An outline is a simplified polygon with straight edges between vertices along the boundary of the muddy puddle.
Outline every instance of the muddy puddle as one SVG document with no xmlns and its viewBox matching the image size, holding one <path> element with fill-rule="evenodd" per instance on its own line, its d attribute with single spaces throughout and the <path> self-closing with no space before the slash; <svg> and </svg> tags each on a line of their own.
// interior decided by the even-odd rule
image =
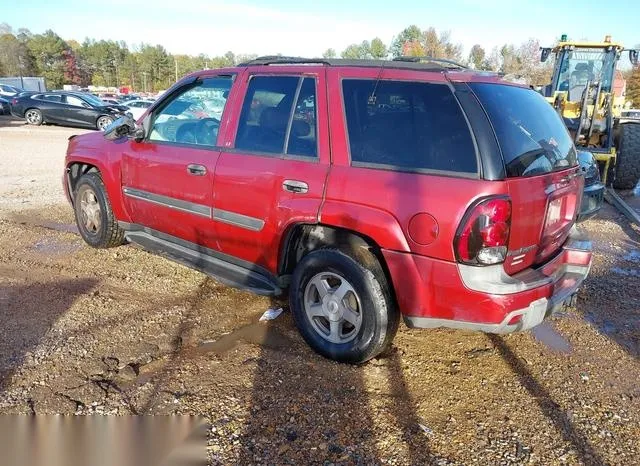
<svg viewBox="0 0 640 466">
<path fill-rule="evenodd" d="M 77 226 L 73 223 L 67 223 L 59 222 L 37 216 L 14 214 L 5 218 L 14 223 L 27 226 L 38 227 L 61 232 L 79 234 Z"/>
<path fill-rule="evenodd" d="M 554 328 L 550 322 L 542 322 L 541 324 L 533 328 L 531 331 L 535 339 L 553 351 L 561 353 L 570 353 L 572 349 L 569 341 Z"/>
<path fill-rule="evenodd" d="M 239 328 L 230 333 L 224 335 L 214 341 L 206 341 L 199 345 L 197 349 L 197 353 L 206 353 L 213 354 L 220 356 L 236 347 L 243 342 L 260 346 L 276 350 L 282 350 L 291 346 L 291 341 L 271 324 L 263 322 L 257 322 Z"/>
<path fill-rule="evenodd" d="M 79 243 L 71 243 L 59 241 L 52 238 L 44 238 L 37 241 L 30 247 L 31 250 L 48 255 L 59 255 L 70 254 L 79 251 L 83 246 Z"/>
</svg>

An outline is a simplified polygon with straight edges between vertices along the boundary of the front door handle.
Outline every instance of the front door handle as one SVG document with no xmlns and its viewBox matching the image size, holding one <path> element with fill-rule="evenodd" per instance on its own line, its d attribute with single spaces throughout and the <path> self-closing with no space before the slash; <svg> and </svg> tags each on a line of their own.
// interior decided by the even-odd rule
<svg viewBox="0 0 640 466">
<path fill-rule="evenodd" d="M 295 180 L 284 180 L 282 186 L 283 190 L 294 193 L 308 193 L 308 185 L 306 182 Z"/>
<path fill-rule="evenodd" d="M 187 171 L 190 175 L 199 176 L 204 176 L 207 172 L 206 167 L 202 165 L 196 164 L 189 164 L 187 167 Z"/>
</svg>

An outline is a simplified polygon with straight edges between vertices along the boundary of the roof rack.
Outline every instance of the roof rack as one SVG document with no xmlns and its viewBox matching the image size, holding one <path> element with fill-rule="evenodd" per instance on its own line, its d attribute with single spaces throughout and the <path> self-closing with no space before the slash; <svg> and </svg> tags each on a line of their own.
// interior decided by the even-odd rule
<svg viewBox="0 0 640 466">
<path fill-rule="evenodd" d="M 238 64 L 239 67 L 253 66 L 284 65 L 319 65 L 341 67 L 365 67 L 407 69 L 421 71 L 437 71 L 441 72 L 450 70 L 461 69 L 469 69 L 463 65 L 450 60 L 427 57 L 398 57 L 391 60 L 369 59 L 318 58 L 293 57 L 287 56 L 270 55 L 268 56 L 262 56 Z"/>
<path fill-rule="evenodd" d="M 278 64 L 324 64 L 328 65 L 330 64 L 328 60 L 321 58 L 314 58 L 294 57 L 274 55 L 267 56 L 261 56 L 254 59 L 243 62 L 238 65 L 239 66 L 265 65 Z"/>
<path fill-rule="evenodd" d="M 443 64 L 447 68 L 470 69 L 467 66 L 449 59 L 437 58 L 432 57 L 428 56 L 402 56 L 398 57 L 394 57 L 392 61 L 409 62 L 416 63 L 425 62 L 429 62 L 437 64 Z"/>
</svg>

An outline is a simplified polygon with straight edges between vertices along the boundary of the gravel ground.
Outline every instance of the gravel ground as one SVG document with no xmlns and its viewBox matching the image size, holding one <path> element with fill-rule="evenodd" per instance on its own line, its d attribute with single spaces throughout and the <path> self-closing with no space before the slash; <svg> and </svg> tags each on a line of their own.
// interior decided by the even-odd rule
<svg viewBox="0 0 640 466">
<path fill-rule="evenodd" d="M 607 205 L 597 219 L 584 224 L 594 240 L 596 254 L 592 272 L 580 293 L 577 306 L 541 325 L 533 332 L 504 336 L 448 330 L 418 331 L 402 327 L 389 354 L 360 367 L 337 364 L 314 354 L 298 336 L 288 311 L 270 323 L 257 322 L 267 308 L 286 304 L 226 287 L 201 274 L 131 246 L 96 251 L 84 245 L 74 228 L 72 213 L 61 194 L 60 176 L 67 136 L 79 131 L 52 127 L 26 128 L 0 120 L 0 413 L 129 414 L 203 414 L 211 423 L 209 450 L 211 464 L 638 464 L 640 445 L 640 231 Z"/>
</svg>

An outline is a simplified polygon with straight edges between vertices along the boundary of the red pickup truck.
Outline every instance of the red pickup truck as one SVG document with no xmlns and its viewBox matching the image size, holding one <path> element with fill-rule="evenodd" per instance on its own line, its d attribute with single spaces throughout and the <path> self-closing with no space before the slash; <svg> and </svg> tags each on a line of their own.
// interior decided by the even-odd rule
<svg viewBox="0 0 640 466">
<path fill-rule="evenodd" d="M 502 333 L 529 329 L 571 300 L 591 268 L 591 245 L 574 227 L 584 183 L 574 146 L 561 119 L 543 97 L 532 90 L 503 81 L 495 75 L 471 71 L 445 61 L 404 59 L 393 61 L 336 60 L 265 57 L 231 68 L 201 71 L 181 79 L 136 123 L 124 117 L 102 132 L 73 137 L 68 146 L 63 184 L 75 212 L 80 233 L 89 245 L 102 248 L 134 242 L 220 279 L 225 283 L 262 294 L 279 295 L 288 290 L 291 310 L 303 338 L 319 353 L 339 361 L 361 363 L 381 353 L 390 345 L 402 316 L 407 326 L 424 328 L 447 327 Z"/>
</svg>

